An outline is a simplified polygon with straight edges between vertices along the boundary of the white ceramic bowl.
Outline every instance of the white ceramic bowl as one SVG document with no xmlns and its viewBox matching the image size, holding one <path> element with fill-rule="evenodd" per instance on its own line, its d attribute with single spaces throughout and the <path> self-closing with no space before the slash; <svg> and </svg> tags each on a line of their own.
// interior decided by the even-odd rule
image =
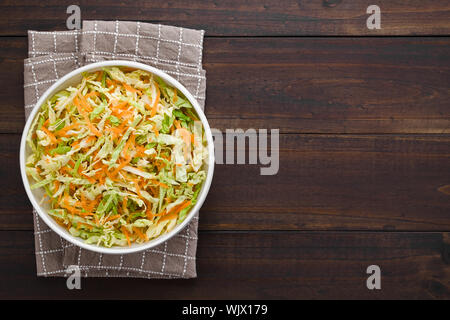
<svg viewBox="0 0 450 320">
<path fill-rule="evenodd" d="M 73 244 L 88 250 L 106 254 L 126 254 L 145 250 L 156 246 L 171 238 L 183 229 L 192 219 L 199 210 L 203 203 L 209 190 L 213 176 L 214 164 L 214 147 L 211 130 L 204 114 L 195 98 L 191 95 L 185 87 L 172 77 L 162 71 L 150 66 L 136 62 L 119 60 L 111 60 L 90 64 L 72 71 L 60 79 L 47 90 L 41 97 L 27 120 L 22 136 L 20 148 L 20 167 L 22 178 L 26 192 L 33 206 L 41 218 L 52 230 L 65 239 Z M 178 89 L 190 102 L 194 108 L 202 123 L 206 134 L 208 153 L 208 158 L 204 166 L 207 173 L 206 179 L 198 196 L 198 201 L 188 214 L 185 220 L 168 233 L 142 244 L 133 244 L 129 247 L 115 247 L 109 248 L 85 243 L 83 239 L 72 236 L 67 230 L 57 224 L 54 219 L 47 214 L 48 204 L 39 205 L 44 193 L 41 187 L 35 190 L 30 190 L 30 182 L 25 172 L 25 162 L 31 151 L 26 142 L 26 138 L 32 123 L 42 104 L 49 98 L 59 91 L 71 86 L 76 85 L 81 82 L 83 72 L 91 72 L 99 70 L 108 66 L 121 66 L 145 70 L 159 77 L 172 86 Z"/>
</svg>

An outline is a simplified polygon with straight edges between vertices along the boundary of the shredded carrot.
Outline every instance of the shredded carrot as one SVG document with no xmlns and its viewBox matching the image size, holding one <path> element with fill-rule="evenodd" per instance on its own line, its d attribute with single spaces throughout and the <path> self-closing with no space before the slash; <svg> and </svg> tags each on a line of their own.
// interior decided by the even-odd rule
<svg viewBox="0 0 450 320">
<path fill-rule="evenodd" d="M 137 145 L 135 145 L 135 150 L 137 151 L 136 156 L 141 156 L 146 157 L 145 151 L 148 150 L 145 147 Z"/>
<path fill-rule="evenodd" d="M 152 128 L 154 133 L 157 138 L 159 134 L 159 132 L 156 127 L 157 126 L 153 126 L 153 128 Z"/>
<path fill-rule="evenodd" d="M 115 177 L 118 173 L 121 170 L 132 160 L 131 156 L 129 156 L 122 162 L 121 163 L 111 175 L 113 177 Z"/>
<path fill-rule="evenodd" d="M 78 95 L 79 101 L 81 105 L 86 111 L 90 112 L 92 111 L 92 107 L 90 105 L 87 101 L 87 100 L 86 96 L 82 96 L 79 92 Z"/>
<path fill-rule="evenodd" d="M 131 244 L 128 231 L 123 225 L 121 228 L 121 229 L 125 236 L 127 240 L 129 246 L 131 246 Z"/>
<path fill-rule="evenodd" d="M 133 134 L 128 140 L 125 145 L 122 151 L 122 155 L 125 157 L 129 156 L 128 155 L 128 149 L 132 143 L 133 145 L 135 141 L 135 135 Z"/>
<path fill-rule="evenodd" d="M 122 83 L 124 87 L 126 90 L 134 93 L 139 93 L 137 94 L 142 95 L 142 92 L 141 91 L 134 88 L 125 83 Z"/>
<path fill-rule="evenodd" d="M 162 217 L 161 217 L 159 221 L 162 221 L 174 219 L 174 218 L 178 215 L 174 212 L 167 214 Z"/>
<path fill-rule="evenodd" d="M 100 71 L 98 71 L 96 72 L 97 76 L 96 81 L 100 81 L 102 79 L 104 71 L 102 70 Z"/>
<path fill-rule="evenodd" d="M 108 87 L 113 86 L 115 87 L 115 83 L 111 80 L 110 79 L 106 79 L 106 83 Z"/>
<path fill-rule="evenodd" d="M 182 210 L 190 205 L 191 205 L 192 201 L 191 203 L 191 200 L 189 200 L 184 202 L 174 211 L 177 213 L 178 213 Z"/>
<path fill-rule="evenodd" d="M 118 136 L 122 135 L 122 138 L 124 133 L 127 129 L 128 129 L 126 120 L 124 122 L 117 127 L 111 127 L 107 129 L 113 133 L 113 139 L 117 138 Z"/>
<path fill-rule="evenodd" d="M 91 177 L 86 175 L 87 174 L 81 173 L 81 175 L 87 179 L 91 184 L 92 182 L 92 184 L 96 182 L 96 181 L 95 179 Z"/>
<path fill-rule="evenodd" d="M 68 131 L 75 128 L 79 126 L 79 124 L 80 123 L 76 122 L 59 130 L 55 132 L 55 135 L 58 136 L 65 136 L 67 132 Z"/>
<path fill-rule="evenodd" d="M 160 99 L 160 91 L 158 86 L 155 82 L 156 91 L 157 91 L 155 100 L 152 106 L 151 107 L 151 117 L 154 117 L 156 115 L 157 109 L 158 104 Z"/>
<path fill-rule="evenodd" d="M 115 109 L 123 109 L 128 105 L 128 101 L 124 101 L 120 103 L 112 107 Z"/>
<path fill-rule="evenodd" d="M 95 91 L 91 91 L 91 92 L 86 95 L 85 94 L 85 99 L 87 99 L 93 96 L 99 96 L 99 92 Z"/>
<path fill-rule="evenodd" d="M 81 201 L 80 203 L 82 208 L 86 208 L 87 206 L 87 201 L 84 195 L 85 194 L 81 194 Z"/>
<path fill-rule="evenodd" d="M 125 196 L 123 200 L 122 207 L 123 211 L 126 212 L 127 212 L 127 207 L 128 197 Z"/>
<path fill-rule="evenodd" d="M 63 207 L 67 209 L 69 212 L 77 214 L 79 213 L 79 210 L 74 207 L 72 207 L 69 203 L 68 199 L 68 195 L 65 195 L 63 199 L 63 205 L 64 205 Z"/>
<path fill-rule="evenodd" d="M 61 168 L 60 167 L 60 172 L 64 174 L 65 173 L 69 174 L 70 176 L 71 174 L 71 168 L 69 166 L 65 166 Z"/>
<path fill-rule="evenodd" d="M 177 89 L 174 89 L 174 95 L 172 100 L 174 103 L 178 100 Z"/>
<path fill-rule="evenodd" d="M 65 228 L 66 227 L 63 221 L 60 219 L 56 217 L 55 216 L 55 220 L 58 224 L 59 225 Z"/>
<path fill-rule="evenodd" d="M 140 192 L 139 182 L 138 179 L 132 179 L 132 180 L 134 183 L 136 189 L 136 193 L 140 196 L 138 197 L 142 197 L 141 193 Z"/>
<path fill-rule="evenodd" d="M 117 219 L 121 217 L 121 215 L 117 214 L 118 215 L 111 216 L 104 221 L 106 222 L 111 221 Z"/>
<path fill-rule="evenodd" d="M 105 172 L 106 174 L 111 180 L 116 181 L 117 179 L 116 180 L 115 175 L 110 173 L 106 167 Z"/>
<path fill-rule="evenodd" d="M 59 189 L 60 183 L 58 180 L 55 180 L 54 183 L 54 188 L 55 192 Z"/>
<path fill-rule="evenodd" d="M 158 189 L 155 187 L 151 186 L 149 187 L 153 195 L 153 196 L 158 197 L 159 197 L 159 189 Z"/>
<path fill-rule="evenodd" d="M 187 207 L 191 204 L 191 203 L 190 199 L 189 201 L 184 201 L 183 203 L 176 207 L 172 209 L 172 211 L 163 216 L 160 220 L 160 221 L 164 221 L 166 220 L 175 218 L 179 213 L 182 210 Z"/>
<path fill-rule="evenodd" d="M 152 183 L 160 186 L 166 189 L 169 188 L 167 185 L 161 182 L 155 180 L 151 180 Z"/>
<path fill-rule="evenodd" d="M 57 144 L 58 142 L 57 138 L 44 126 L 42 126 L 41 129 L 43 131 L 47 134 L 53 144 Z"/>
<path fill-rule="evenodd" d="M 77 222 L 78 225 L 83 225 L 87 227 L 87 228 L 91 230 L 92 228 L 93 230 L 93 226 L 83 222 Z"/>
<path fill-rule="evenodd" d="M 144 235 L 137 227 L 134 227 L 132 228 L 133 230 L 139 237 L 140 238 L 143 240 L 148 241 L 148 238 L 145 233 Z"/>
<path fill-rule="evenodd" d="M 77 108 L 78 112 L 82 115 L 88 126 L 91 132 L 95 135 L 99 137 L 101 137 L 101 134 L 96 127 L 92 124 L 86 111 L 82 109 L 82 107 L 80 103 L 80 101 L 76 96 L 73 101 L 74 101 L 74 103 Z"/>
<path fill-rule="evenodd" d="M 149 206 L 146 212 L 146 215 L 149 220 L 151 220 L 156 216 L 150 211 L 150 207 Z"/>
</svg>

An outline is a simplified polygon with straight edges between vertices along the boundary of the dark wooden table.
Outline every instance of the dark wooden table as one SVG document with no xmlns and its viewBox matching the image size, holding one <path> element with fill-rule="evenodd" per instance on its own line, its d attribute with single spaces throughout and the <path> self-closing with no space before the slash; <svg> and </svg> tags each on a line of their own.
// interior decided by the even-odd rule
<svg viewBox="0 0 450 320">
<path fill-rule="evenodd" d="M 0 298 L 284 298 L 450 298 L 450 0 L 415 0 L 395 1 L 339 0 L 157 1 L 34 1 L 2 0 L 0 4 L 0 161 L 1 186 L 0 207 Z M 207 71 L 207 97 L 206 114 L 213 128 L 280 128 L 280 172 L 273 176 L 260 176 L 258 165 L 217 165 L 211 191 L 201 212 L 198 254 L 198 278 L 190 280 L 86 279 L 81 290 L 68 291 L 62 278 L 36 278 L 31 207 L 20 180 L 18 161 L 19 139 L 24 124 L 23 101 L 23 60 L 27 55 L 27 30 L 64 30 L 67 5 L 80 4 L 83 19 L 136 20 L 206 29 L 204 64 Z M 366 267 L 373 264 L 381 266 L 382 290 L 366 289 Z M 381 9 L 382 30 L 366 29 L 366 7 L 376 3 Z"/>
</svg>

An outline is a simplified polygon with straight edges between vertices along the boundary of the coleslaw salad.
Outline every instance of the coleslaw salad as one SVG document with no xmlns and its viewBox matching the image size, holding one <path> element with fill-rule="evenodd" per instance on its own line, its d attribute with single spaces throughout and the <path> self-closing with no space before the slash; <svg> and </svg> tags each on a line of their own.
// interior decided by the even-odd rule
<svg viewBox="0 0 450 320">
<path fill-rule="evenodd" d="M 46 211 L 59 226 L 58 230 L 70 241 L 79 237 L 91 251 L 93 246 L 102 246 L 111 249 L 118 247 L 127 247 L 128 251 L 138 251 L 150 243 L 155 244 L 176 233 L 187 223 L 191 212 L 195 212 L 203 202 L 212 177 L 213 159 L 211 152 L 212 140 L 209 127 L 195 99 L 175 80 L 158 70 L 138 63 L 110 61 L 101 63 L 101 68 L 90 65 L 82 68 L 76 74 L 83 76 L 76 86 L 69 86 L 61 90 L 54 85 L 47 97 L 43 96 L 39 110 L 34 110 L 24 132 L 21 149 L 22 174 L 31 184 L 27 192 L 32 200 L 36 200 L 34 190 L 45 190 L 37 207 L 48 207 Z M 28 154 L 26 158 L 22 149 L 24 143 L 28 144 Z"/>
</svg>

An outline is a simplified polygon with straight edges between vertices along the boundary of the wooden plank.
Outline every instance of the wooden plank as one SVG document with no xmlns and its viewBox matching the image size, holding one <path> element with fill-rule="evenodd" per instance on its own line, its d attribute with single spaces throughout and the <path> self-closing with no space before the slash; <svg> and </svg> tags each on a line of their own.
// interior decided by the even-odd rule
<svg viewBox="0 0 450 320">
<path fill-rule="evenodd" d="M 185 1 L 177 0 L 165 3 L 150 1 L 124 1 L 100 0 L 98 1 L 79 1 L 82 19 L 117 20 L 137 20 L 155 23 L 170 24 L 206 30 L 207 35 L 222 36 L 289 35 L 291 36 L 318 35 L 428 35 L 433 34 L 448 35 L 450 31 L 450 22 L 449 18 L 450 2 L 446 0 L 413 0 L 401 1 L 379 0 L 375 3 L 381 8 L 381 30 L 369 30 L 365 24 L 369 16 L 366 12 L 367 8 L 372 2 L 364 0 L 343 1 L 339 0 L 308 1 L 286 0 L 280 2 L 275 0 L 225 1 L 203 1 L 199 0 Z M 45 1 L 45 4 L 27 0 L 3 0 L 0 5 L 0 35 L 24 35 L 28 29 L 49 30 L 64 30 L 67 17 L 66 8 L 74 2 L 67 0 L 58 0 Z"/>
<path fill-rule="evenodd" d="M 251 127 L 256 128 L 280 128 L 281 132 L 309 133 L 450 133 L 450 93 L 449 89 L 450 69 L 447 62 L 450 56 L 450 38 L 429 39 L 393 38 L 339 38 L 275 39 L 234 39 L 207 41 L 205 47 L 205 62 L 208 80 L 207 114 L 214 126 L 221 128 Z"/>
<path fill-rule="evenodd" d="M 226 39 L 208 38 L 205 43 L 204 61 L 207 72 L 207 100 L 206 113 L 213 128 L 277 128 L 286 133 L 450 133 L 450 96 L 448 88 L 450 76 L 450 38 L 234 38 Z M 23 105 L 23 60 L 26 56 L 27 39 L 14 38 L 0 38 L 0 88 L 0 133 L 20 133 L 24 125 Z"/>
<path fill-rule="evenodd" d="M 450 299 L 450 266 L 446 253 L 450 245 L 442 240 L 449 234 L 435 233 L 408 233 L 314 232 L 280 232 L 270 233 L 228 232 L 200 233 L 197 257 L 198 278 L 187 280 L 163 280 L 82 278 L 82 290 L 67 290 L 64 278 L 36 278 L 33 233 L 27 232 L 2 231 L 0 237 L 0 298 L 17 298 L 78 299 L 82 298 L 195 299 L 424 299 Z M 367 267 L 374 264 L 381 268 L 381 290 L 370 290 L 366 289 Z"/>
<path fill-rule="evenodd" d="M 450 195 L 446 190 L 450 188 L 450 136 L 350 135 L 303 135 L 285 134 L 280 136 L 279 173 L 272 176 L 260 176 L 260 165 L 216 165 L 212 187 L 201 212 L 200 226 L 202 230 L 410 230 L 423 231 L 427 230 L 450 231 L 450 221 L 448 217 L 450 210 Z M 19 174 L 18 161 L 19 135 L 0 135 L 1 154 L 0 159 L 0 174 L 6 186 L 0 199 L 0 229 L 28 230 L 32 229 L 31 208 L 23 189 Z"/>
</svg>

